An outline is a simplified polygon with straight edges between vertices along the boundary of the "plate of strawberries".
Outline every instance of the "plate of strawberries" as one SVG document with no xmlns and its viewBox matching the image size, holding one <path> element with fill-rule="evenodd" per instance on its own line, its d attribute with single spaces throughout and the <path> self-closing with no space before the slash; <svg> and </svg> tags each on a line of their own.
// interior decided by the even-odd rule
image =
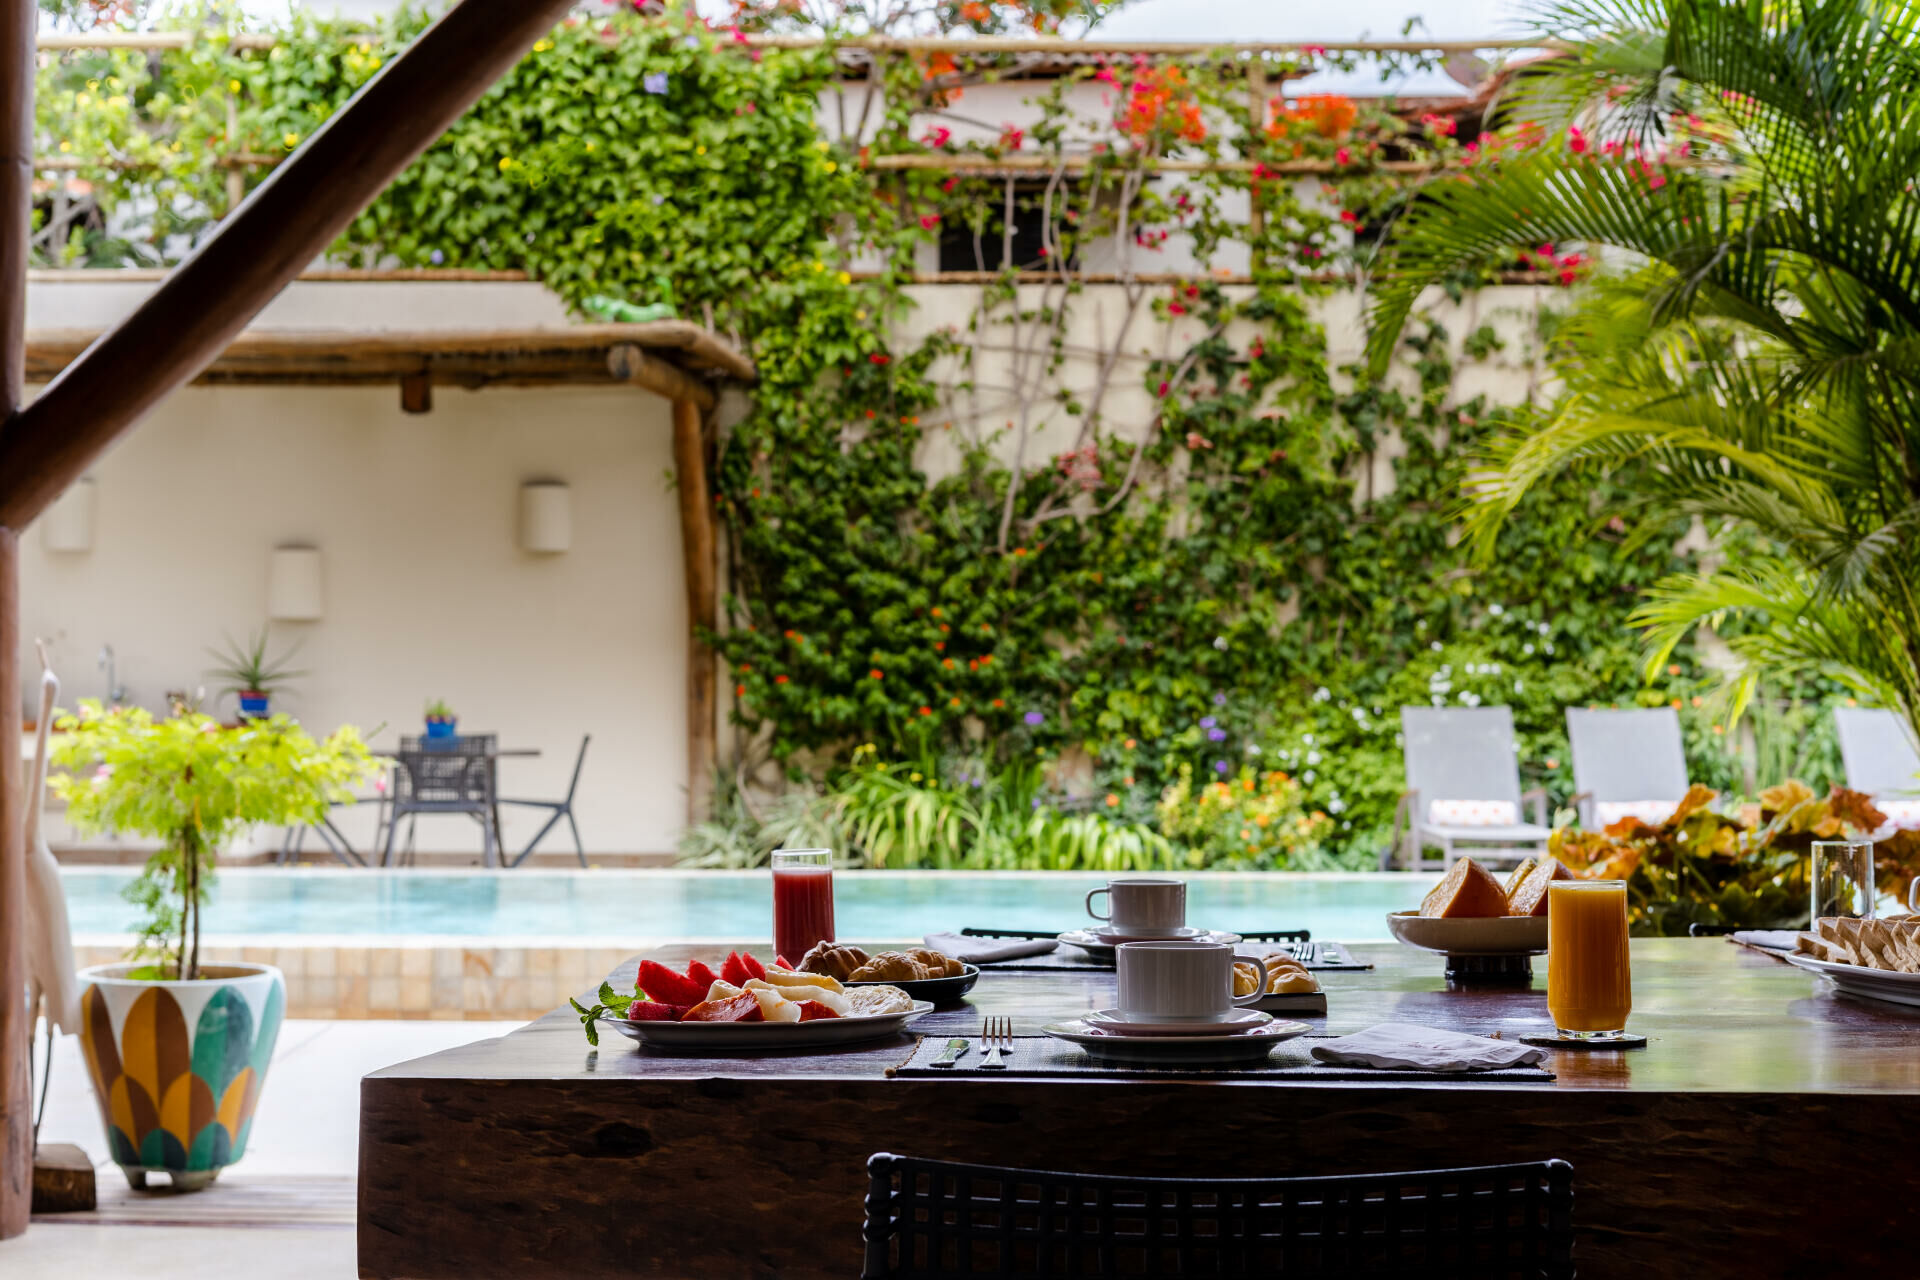
<svg viewBox="0 0 1920 1280">
<path fill-rule="evenodd" d="M 635 991 L 628 996 L 603 983 L 592 1007 L 573 1001 L 591 1043 L 598 1044 L 597 1026 L 604 1023 L 642 1044 L 681 1048 L 739 1048 L 814 1047 L 891 1036 L 934 1007 L 892 986 L 848 987 L 829 975 L 795 970 L 777 960 L 768 966 L 749 954 L 730 953 L 718 973 L 700 961 L 691 961 L 683 972 L 651 960 L 641 961 Z"/>
</svg>

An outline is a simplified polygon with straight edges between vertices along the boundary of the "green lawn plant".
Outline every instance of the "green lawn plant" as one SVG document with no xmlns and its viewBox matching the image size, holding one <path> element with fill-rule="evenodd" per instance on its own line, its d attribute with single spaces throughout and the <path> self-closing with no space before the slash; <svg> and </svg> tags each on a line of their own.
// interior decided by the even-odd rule
<svg viewBox="0 0 1920 1280">
<path fill-rule="evenodd" d="M 272 695 L 281 691 L 293 681 L 305 676 L 305 672 L 288 666 L 299 647 L 297 642 L 275 657 L 269 657 L 269 636 L 266 628 L 261 628 L 242 643 L 228 638 L 224 649 L 208 649 L 218 664 L 207 673 L 226 683 L 219 693 Z"/>
<path fill-rule="evenodd" d="M 154 962 L 135 976 L 181 979 L 198 978 L 203 908 L 213 881 L 216 852 L 250 827 L 321 822 L 330 804 L 349 798 L 354 786 L 371 778 L 376 766 L 357 730 L 347 725 L 320 742 L 283 714 L 228 728 L 208 716 L 191 712 L 158 719 L 139 706 L 103 710 L 96 700 L 84 700 L 78 713 L 62 713 L 55 722 L 52 787 L 67 804 L 67 818 L 81 833 L 144 836 L 162 841 L 125 894 L 144 914 L 133 956 Z"/>
<path fill-rule="evenodd" d="M 1672 575 L 1648 591 L 1633 618 L 1647 630 L 1652 672 L 1700 625 L 1723 627 L 1739 664 L 1730 689 L 1734 715 L 1762 677 L 1817 670 L 1893 710 L 1920 734 L 1920 202 L 1911 183 L 1920 155 L 1920 6 L 1903 0 L 1798 0 L 1762 5 L 1721 0 L 1565 0 L 1539 9 L 1541 34 L 1566 42 L 1564 55 L 1533 68 L 1504 111 L 1510 127 L 1423 191 L 1423 198 L 1394 229 L 1377 270 L 1373 364 L 1381 370 L 1420 291 L 1472 263 L 1528 246 L 1605 245 L 1616 253 L 1611 273 L 1591 287 L 1551 353 L 1567 392 L 1549 409 L 1523 416 L 1486 446 L 1473 521 L 1482 550 L 1496 557 L 1500 527 L 1531 494 L 1562 476 L 1631 472 L 1636 512 L 1663 523 L 1678 515 L 1749 532 L 1753 545 L 1715 570 Z"/>
</svg>

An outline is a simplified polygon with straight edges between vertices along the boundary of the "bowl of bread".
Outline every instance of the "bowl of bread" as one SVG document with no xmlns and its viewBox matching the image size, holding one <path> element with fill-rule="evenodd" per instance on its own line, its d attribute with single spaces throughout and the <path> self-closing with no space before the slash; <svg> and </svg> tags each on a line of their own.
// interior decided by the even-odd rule
<svg viewBox="0 0 1920 1280">
<path fill-rule="evenodd" d="M 1458 859 L 1416 910 L 1388 913 L 1387 924 L 1396 940 L 1415 948 L 1448 955 L 1528 955 L 1545 953 L 1548 941 L 1547 886 L 1554 881 L 1574 878 L 1562 863 L 1549 856 L 1543 859 L 1527 857 L 1509 875 L 1504 883 L 1472 858 Z"/>
<path fill-rule="evenodd" d="M 829 975 L 849 987 L 883 984 L 899 988 L 915 999 L 939 1003 L 958 1000 L 972 988 L 979 976 L 980 968 L 926 947 L 872 953 L 853 944 L 822 942 L 806 953 L 800 964 L 801 971 Z"/>
<path fill-rule="evenodd" d="M 1291 955 L 1273 954 L 1262 958 L 1261 965 L 1257 967 L 1250 961 L 1236 959 L 1234 963 L 1234 995 L 1238 998 L 1260 991 L 1263 997 L 1250 1007 L 1270 1013 L 1325 1013 L 1327 1009 L 1326 997 L 1316 977 L 1299 961 Z"/>
</svg>

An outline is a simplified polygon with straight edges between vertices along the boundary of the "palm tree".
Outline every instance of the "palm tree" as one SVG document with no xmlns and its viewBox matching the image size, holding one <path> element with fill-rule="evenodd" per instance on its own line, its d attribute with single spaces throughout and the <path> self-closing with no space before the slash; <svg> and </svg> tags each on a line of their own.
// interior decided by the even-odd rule
<svg viewBox="0 0 1920 1280">
<path fill-rule="evenodd" d="M 1651 672 L 1694 627 L 1738 617 L 1744 628 L 1731 642 L 1743 664 L 1730 689 L 1736 716 L 1764 670 L 1824 670 L 1891 708 L 1920 731 L 1920 104 L 1920 5 L 1899 0 L 1567 0 L 1536 12 L 1542 35 L 1562 44 L 1558 55 L 1526 70 L 1502 111 L 1503 128 L 1459 165 L 1430 181 L 1388 235 L 1374 266 L 1371 357 L 1382 370 L 1423 288 L 1519 248 L 1601 246 L 1611 270 L 1588 286 L 1551 355 L 1565 392 L 1552 407 L 1530 412 L 1492 448 L 1473 480 L 1469 520 L 1483 545 L 1530 487 L 1565 468 L 1632 469 L 1649 509 L 1752 531 L 1757 548 L 1715 571 L 1665 580 L 1632 616 L 1648 632 Z"/>
</svg>

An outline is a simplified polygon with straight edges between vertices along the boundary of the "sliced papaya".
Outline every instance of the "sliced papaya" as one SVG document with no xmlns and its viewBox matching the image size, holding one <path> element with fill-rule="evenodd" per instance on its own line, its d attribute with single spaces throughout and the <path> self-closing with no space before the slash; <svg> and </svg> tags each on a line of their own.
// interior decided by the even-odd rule
<svg viewBox="0 0 1920 1280">
<path fill-rule="evenodd" d="M 799 1020 L 803 1022 L 813 1020 L 840 1017 L 839 1013 L 819 1001 L 810 999 L 799 1002 L 800 1014 Z"/>
</svg>

